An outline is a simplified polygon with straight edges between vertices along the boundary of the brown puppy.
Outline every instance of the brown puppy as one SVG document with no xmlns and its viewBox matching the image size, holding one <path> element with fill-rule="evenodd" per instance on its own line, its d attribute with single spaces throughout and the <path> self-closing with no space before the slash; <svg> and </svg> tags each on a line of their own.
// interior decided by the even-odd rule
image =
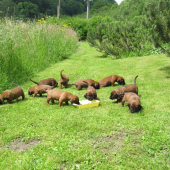
<svg viewBox="0 0 170 170">
<path fill-rule="evenodd" d="M 44 79 L 39 82 L 36 82 L 30 79 L 31 81 L 38 85 L 43 85 L 56 86 L 58 85 L 58 82 L 53 78 L 47 78 L 49 79 Z"/>
<path fill-rule="evenodd" d="M 80 89 L 81 91 L 82 87 L 88 87 L 88 83 L 90 86 L 92 86 L 96 89 L 99 89 L 100 87 L 99 82 L 95 81 L 91 79 L 83 79 L 79 80 L 75 83 L 70 85 L 75 85 L 79 91 Z M 85 83 L 86 81 L 87 83 Z"/>
<path fill-rule="evenodd" d="M 3 99 L 1 93 L 0 95 L 0 104 L 4 103 L 3 102 Z"/>
<path fill-rule="evenodd" d="M 44 85 L 37 85 L 39 86 L 30 87 L 28 91 L 28 94 L 30 95 L 34 94 L 33 95 L 34 98 L 38 93 L 41 97 L 43 93 L 46 93 L 46 90 L 50 90 L 54 88 L 54 86 Z"/>
<path fill-rule="evenodd" d="M 95 99 L 97 99 L 97 95 L 96 91 L 94 87 L 89 85 L 88 83 L 84 81 L 84 82 L 88 84 L 88 87 L 84 96 L 85 98 L 91 101 Z"/>
<path fill-rule="evenodd" d="M 61 78 L 60 81 L 60 89 L 62 89 L 62 84 L 66 89 L 68 87 L 68 83 L 69 79 L 67 75 L 63 74 L 65 75 L 62 75 L 62 71 L 64 71 L 63 69 L 60 73 Z"/>
<path fill-rule="evenodd" d="M 137 75 L 134 80 L 134 84 L 126 85 L 128 86 L 123 86 L 112 91 L 110 97 L 110 99 L 115 100 L 113 99 L 117 99 L 118 100 L 114 103 L 117 103 L 121 101 L 122 100 L 118 99 L 119 94 L 126 92 L 133 92 L 137 94 L 138 94 L 138 88 L 136 84 L 136 78 L 139 76 Z"/>
<path fill-rule="evenodd" d="M 104 78 L 99 81 L 100 87 L 113 86 L 114 86 L 114 83 L 117 82 L 121 85 L 125 85 L 125 81 L 124 78 L 116 75 L 111 75 L 109 76 Z"/>
<path fill-rule="evenodd" d="M 46 90 L 47 92 L 47 98 L 46 102 L 48 106 L 49 104 L 50 99 L 54 104 L 54 100 L 58 100 L 59 102 L 59 107 L 63 106 L 62 105 L 62 102 L 65 102 L 67 106 L 69 104 L 68 101 L 72 102 L 70 103 L 80 104 L 79 102 L 79 98 L 77 96 L 65 91 L 55 90 Z"/>
<path fill-rule="evenodd" d="M 126 92 L 122 94 L 121 93 L 122 98 L 121 107 L 124 107 L 124 103 L 127 102 L 131 113 L 134 113 L 140 111 L 141 107 L 142 108 L 140 103 L 140 99 L 138 95 L 132 92 Z"/>
<path fill-rule="evenodd" d="M 7 103 L 12 103 L 12 100 L 17 99 L 21 96 L 22 96 L 22 100 L 26 99 L 25 98 L 24 92 L 23 92 L 22 88 L 18 85 L 14 83 L 11 83 L 17 86 L 16 88 L 8 90 L 6 90 L 1 94 L 2 102 L 5 100 L 7 100 Z"/>
</svg>

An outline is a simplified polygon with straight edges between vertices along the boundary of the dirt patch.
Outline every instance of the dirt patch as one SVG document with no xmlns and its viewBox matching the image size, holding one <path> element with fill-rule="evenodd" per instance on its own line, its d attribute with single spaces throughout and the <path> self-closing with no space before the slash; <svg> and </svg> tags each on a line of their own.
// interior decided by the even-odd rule
<svg viewBox="0 0 170 170">
<path fill-rule="evenodd" d="M 25 142 L 22 142 L 22 139 L 18 139 L 18 140 L 13 141 L 10 146 L 9 149 L 12 150 L 17 151 L 15 152 L 23 151 L 27 151 L 29 149 L 31 149 L 29 148 L 35 146 L 42 140 L 33 140 Z"/>
<path fill-rule="evenodd" d="M 128 134 L 120 131 L 118 132 L 117 132 L 109 136 L 105 137 L 101 137 L 97 138 L 94 144 L 94 147 L 102 150 L 108 154 L 111 152 L 116 154 L 116 152 L 120 150 L 123 146 L 125 138 L 129 135 Z"/>
</svg>

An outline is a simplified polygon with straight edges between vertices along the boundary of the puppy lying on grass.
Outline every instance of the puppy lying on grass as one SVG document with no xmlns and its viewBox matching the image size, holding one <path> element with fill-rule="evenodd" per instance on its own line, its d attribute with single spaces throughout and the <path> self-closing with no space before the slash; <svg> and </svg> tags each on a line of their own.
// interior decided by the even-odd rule
<svg viewBox="0 0 170 170">
<path fill-rule="evenodd" d="M 116 82 L 121 85 L 125 85 L 125 81 L 123 77 L 116 75 L 111 75 L 109 76 L 104 78 L 99 81 L 100 87 L 114 86 L 115 81 Z"/>
<path fill-rule="evenodd" d="M 84 87 L 88 87 L 88 83 L 90 86 L 92 86 L 96 89 L 99 89 L 100 87 L 99 82 L 95 81 L 91 79 L 82 79 L 78 80 L 76 83 L 70 85 L 75 85 L 78 90 L 81 90 L 83 86 Z M 86 81 L 87 83 L 85 83 Z"/>
<path fill-rule="evenodd" d="M 59 102 L 59 107 L 61 107 L 63 102 L 65 102 L 66 105 L 70 104 L 67 102 L 70 101 L 71 103 L 80 104 L 79 102 L 79 98 L 77 96 L 65 91 L 55 90 L 46 90 L 47 94 L 47 98 L 46 102 L 47 106 L 49 105 L 49 101 L 53 101 L 51 102 L 54 103 L 54 100 L 58 100 Z"/>
<path fill-rule="evenodd" d="M 123 93 L 119 95 L 119 100 L 121 100 L 121 107 L 124 107 L 124 103 L 126 102 L 128 103 L 128 107 L 129 107 L 131 113 L 139 112 L 140 111 L 142 107 L 140 101 L 140 99 L 138 95 L 132 92 L 127 92 Z"/>
<path fill-rule="evenodd" d="M 17 99 L 21 96 L 22 96 L 22 100 L 26 99 L 25 98 L 25 97 L 24 93 L 22 89 L 18 84 L 12 83 L 13 84 L 17 86 L 16 88 L 8 90 L 6 90 L 3 92 L 2 93 L 0 97 L 0 103 L 2 104 L 4 100 L 7 100 L 7 103 L 12 103 L 12 100 Z"/>
<path fill-rule="evenodd" d="M 47 78 L 49 79 L 44 79 L 39 82 L 36 82 L 30 79 L 32 82 L 38 85 L 43 85 L 56 86 L 58 85 L 58 82 L 53 78 Z"/>
</svg>

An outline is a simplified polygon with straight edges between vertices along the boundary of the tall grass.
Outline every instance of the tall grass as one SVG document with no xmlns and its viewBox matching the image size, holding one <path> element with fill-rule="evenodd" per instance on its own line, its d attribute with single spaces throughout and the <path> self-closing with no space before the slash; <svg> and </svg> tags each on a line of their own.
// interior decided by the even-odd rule
<svg viewBox="0 0 170 170">
<path fill-rule="evenodd" d="M 63 59 L 67 58 L 74 52 L 78 45 L 78 39 L 75 32 L 71 28 L 66 28 L 52 24 L 47 24 L 42 20 L 38 22 L 29 22 L 25 23 L 21 21 L 15 22 L 8 20 L 0 20 L 0 45 L 1 43 L 0 50 L 0 92 L 5 89 L 10 88 L 11 82 L 13 81 L 19 84 L 28 79 L 29 77 L 53 63 L 55 63 Z"/>
</svg>

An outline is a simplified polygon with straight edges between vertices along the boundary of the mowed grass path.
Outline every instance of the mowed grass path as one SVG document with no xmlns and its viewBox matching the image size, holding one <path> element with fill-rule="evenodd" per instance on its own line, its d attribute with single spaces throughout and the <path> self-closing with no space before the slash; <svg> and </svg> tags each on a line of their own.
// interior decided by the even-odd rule
<svg viewBox="0 0 170 170">
<path fill-rule="evenodd" d="M 24 82 L 21 86 L 24 90 L 26 98 L 23 102 L 21 99 L 10 104 L 6 104 L 0 105 L 0 169 L 58 169 L 95 169 L 99 170 L 118 169 L 170 169 L 170 85 L 170 59 L 164 55 L 156 55 L 114 60 L 100 57 L 103 55 L 91 47 L 85 42 L 81 42 L 77 53 L 73 54 L 70 58 L 62 61 L 45 69 L 36 76 L 31 78 L 36 81 L 51 77 L 60 80 L 60 71 L 64 69 L 63 73 L 68 75 L 70 84 L 75 82 L 80 79 L 86 79 L 90 78 L 98 81 L 103 78 L 110 75 L 116 74 L 125 77 L 126 85 L 132 84 L 136 75 L 138 75 L 137 82 L 139 89 L 139 94 L 143 108 L 139 113 L 131 114 L 126 103 L 124 108 L 120 107 L 120 103 L 115 105 L 109 98 L 112 90 L 121 87 L 117 83 L 115 87 L 107 87 L 97 90 L 97 94 L 101 101 L 99 107 L 80 110 L 74 107 L 70 103 L 68 107 L 65 103 L 60 109 L 57 102 L 54 104 L 50 103 L 50 106 L 46 106 L 46 94 L 41 97 L 38 96 L 34 98 L 28 95 L 28 88 L 35 85 L 30 81 Z M 32 147 L 26 151 L 17 152 L 10 149 L 11 142 L 21 138 L 23 142 L 28 142 L 36 139 L 40 139 L 39 144 Z M 68 91 L 78 96 L 80 100 L 84 100 L 85 89 L 78 91 L 74 85 L 62 91 Z"/>
</svg>

